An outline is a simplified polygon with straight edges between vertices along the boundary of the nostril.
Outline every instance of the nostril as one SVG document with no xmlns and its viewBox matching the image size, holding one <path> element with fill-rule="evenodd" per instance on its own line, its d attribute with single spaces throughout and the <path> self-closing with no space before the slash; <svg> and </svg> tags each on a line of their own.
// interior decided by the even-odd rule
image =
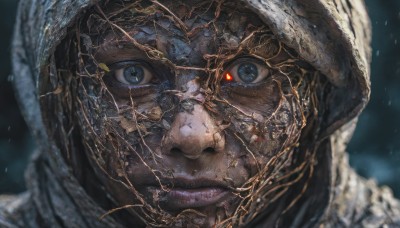
<svg viewBox="0 0 400 228">
<path fill-rule="evenodd" d="M 215 153 L 216 152 L 214 148 L 210 147 L 207 148 L 202 151 L 205 153 Z"/>
<path fill-rule="evenodd" d="M 170 152 L 171 154 L 182 153 L 182 151 L 178 148 L 175 147 L 171 149 Z"/>
</svg>

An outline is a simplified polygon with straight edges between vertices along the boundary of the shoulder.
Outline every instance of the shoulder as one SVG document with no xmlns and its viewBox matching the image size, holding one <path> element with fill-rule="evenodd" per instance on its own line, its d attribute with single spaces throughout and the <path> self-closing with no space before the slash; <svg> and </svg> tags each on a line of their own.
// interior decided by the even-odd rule
<svg viewBox="0 0 400 228">
<path fill-rule="evenodd" d="M 334 195 L 324 223 L 325 227 L 400 227 L 400 201 L 394 197 L 391 191 L 388 187 L 378 187 L 374 180 L 367 180 L 359 176 L 351 169 L 346 175 L 341 175 L 341 184 L 337 185 L 335 190 L 336 194 Z"/>
<path fill-rule="evenodd" d="M 30 200 L 30 193 L 26 192 L 18 195 L 0 195 L 0 227 L 10 228 L 25 227 L 28 225 L 24 223 L 25 219 L 22 217 L 25 217 L 25 213 L 31 205 Z"/>
</svg>

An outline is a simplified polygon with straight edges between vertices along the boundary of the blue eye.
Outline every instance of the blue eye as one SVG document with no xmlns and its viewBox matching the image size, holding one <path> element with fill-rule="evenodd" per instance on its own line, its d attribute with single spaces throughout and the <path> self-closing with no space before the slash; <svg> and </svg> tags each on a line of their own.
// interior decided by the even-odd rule
<svg viewBox="0 0 400 228">
<path fill-rule="evenodd" d="M 134 86 L 139 85 L 144 85 L 149 83 L 153 80 L 154 76 L 152 72 L 147 67 L 140 63 L 138 63 L 132 62 L 132 63 L 124 67 L 117 69 L 114 74 L 115 79 L 121 83 Z"/>
<path fill-rule="evenodd" d="M 135 65 L 133 66 L 131 66 L 124 68 L 124 72 L 123 72 L 125 80 L 131 84 L 133 85 L 137 85 L 140 84 L 143 80 L 145 76 L 144 70 L 141 66 Z"/>
<path fill-rule="evenodd" d="M 256 65 L 252 63 L 243 63 L 238 66 L 237 74 L 242 81 L 246 83 L 250 83 L 256 80 L 258 76 L 258 69 Z"/>
<path fill-rule="evenodd" d="M 235 82 L 243 84 L 251 84 L 258 83 L 265 79 L 269 74 L 270 71 L 266 64 L 265 64 L 258 59 L 252 58 L 240 58 L 233 62 L 224 73 L 224 80 L 227 82 Z"/>
</svg>

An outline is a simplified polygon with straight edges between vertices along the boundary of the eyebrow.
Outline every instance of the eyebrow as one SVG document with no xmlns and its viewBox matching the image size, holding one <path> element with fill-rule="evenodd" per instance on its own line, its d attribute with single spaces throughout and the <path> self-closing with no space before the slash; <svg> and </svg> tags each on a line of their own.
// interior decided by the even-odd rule
<svg viewBox="0 0 400 228">
<path fill-rule="evenodd" d="M 96 51 L 94 55 L 96 60 L 108 64 L 122 60 L 138 58 L 139 57 L 143 59 L 149 59 L 147 54 L 134 45 L 131 41 L 113 39 L 100 44 Z"/>
<path fill-rule="evenodd" d="M 108 47 L 117 47 L 120 49 L 123 49 L 118 47 L 118 46 L 122 45 L 125 48 L 129 48 L 138 49 L 132 42 L 123 38 L 119 39 L 115 38 L 112 39 L 104 42 L 99 45 L 99 47 L 107 46 Z"/>
</svg>

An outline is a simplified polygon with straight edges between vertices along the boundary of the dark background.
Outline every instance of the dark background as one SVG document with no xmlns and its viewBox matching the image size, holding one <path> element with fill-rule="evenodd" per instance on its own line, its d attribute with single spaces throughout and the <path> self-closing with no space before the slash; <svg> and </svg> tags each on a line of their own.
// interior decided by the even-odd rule
<svg viewBox="0 0 400 228">
<path fill-rule="evenodd" d="M 348 149 L 350 153 L 350 162 L 362 176 L 375 178 L 379 184 L 389 185 L 393 189 L 397 197 L 400 198 L 400 75 L 400 0 L 366 0 L 373 27 L 373 41 L 372 90 L 371 100 L 366 110 L 361 115 L 357 129 Z M 12 78 L 10 66 L 10 46 L 12 30 L 16 12 L 17 0 L 0 0 L 0 44 L 3 48 L 0 54 L 0 193 L 18 193 L 25 189 L 23 174 L 30 155 L 34 149 L 34 143 L 20 114 L 16 103 L 10 82 Z"/>
</svg>

